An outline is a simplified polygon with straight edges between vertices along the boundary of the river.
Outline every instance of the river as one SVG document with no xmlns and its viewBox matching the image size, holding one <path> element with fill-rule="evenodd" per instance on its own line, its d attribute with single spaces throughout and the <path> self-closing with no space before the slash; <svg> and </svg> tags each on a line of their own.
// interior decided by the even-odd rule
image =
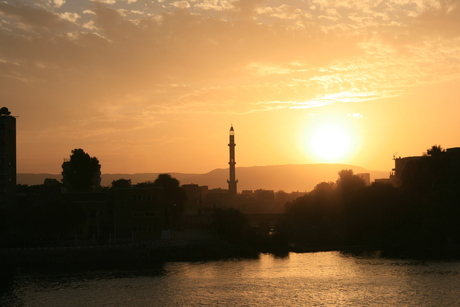
<svg viewBox="0 0 460 307">
<path fill-rule="evenodd" d="M 374 254 L 363 257 L 344 254 L 337 252 L 320 252 L 316 253 L 291 253 L 281 259 L 264 253 L 259 259 L 227 260 L 203 262 L 173 262 L 149 266 L 148 268 L 98 269 L 48 273 L 40 272 L 16 272 L 9 282 L 2 284 L 0 296 L 0 306 L 460 306 L 460 261 L 433 261 L 386 259 Z"/>
</svg>

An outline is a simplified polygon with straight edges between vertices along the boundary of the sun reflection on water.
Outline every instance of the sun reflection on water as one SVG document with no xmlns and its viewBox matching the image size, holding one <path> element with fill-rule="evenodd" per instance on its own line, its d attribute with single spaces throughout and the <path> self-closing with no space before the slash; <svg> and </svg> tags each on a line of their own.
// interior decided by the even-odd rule
<svg viewBox="0 0 460 307">
<path fill-rule="evenodd" d="M 0 305 L 9 306 L 160 306 L 456 306 L 458 302 L 458 290 L 460 286 L 460 261 L 452 262 L 427 262 L 381 258 L 376 255 L 357 256 L 353 255 L 345 255 L 338 252 L 301 253 L 290 253 L 286 258 L 277 258 L 271 255 L 262 254 L 259 259 L 242 259 L 202 262 L 185 262 L 167 263 L 153 274 L 145 270 L 128 271 L 104 270 L 80 273 L 58 274 L 26 274 L 16 276 L 9 292 L 0 293 Z"/>
</svg>

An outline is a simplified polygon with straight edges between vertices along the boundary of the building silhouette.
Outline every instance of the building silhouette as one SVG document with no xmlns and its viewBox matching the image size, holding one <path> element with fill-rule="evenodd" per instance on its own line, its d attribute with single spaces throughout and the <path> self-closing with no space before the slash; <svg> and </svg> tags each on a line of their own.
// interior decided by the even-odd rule
<svg viewBox="0 0 460 307">
<path fill-rule="evenodd" d="M 12 113 L 5 107 L 0 108 L 0 207 L 11 206 L 15 203 L 16 189 L 16 117 L 9 115 Z"/>
<path fill-rule="evenodd" d="M 172 226 L 172 211 L 166 204 L 164 189 L 161 187 L 131 187 L 127 188 L 117 188 L 114 192 L 114 238 L 117 243 L 147 241 L 166 239 L 169 237 L 169 230 Z"/>
<path fill-rule="evenodd" d="M 235 167 L 236 163 L 235 158 L 235 145 L 236 147 L 234 136 L 234 131 L 233 126 L 231 126 L 229 134 L 229 145 L 228 143 L 229 149 L 229 166 L 230 178 L 231 179 L 227 180 L 230 197 L 236 197 L 237 193 L 237 184 L 238 180 L 236 180 Z"/>
<path fill-rule="evenodd" d="M 439 186 L 458 185 L 460 182 L 460 147 L 455 148 L 449 148 L 444 151 L 439 152 L 439 154 L 432 156 L 429 155 L 394 158 L 395 166 L 390 177 L 391 183 L 396 187 L 402 187 L 406 189 L 415 190 L 426 191 L 434 187 Z"/>
<path fill-rule="evenodd" d="M 391 175 L 390 176 L 390 180 L 393 186 L 397 187 L 401 187 L 403 174 L 405 170 L 407 165 L 413 164 L 423 160 L 425 158 L 422 156 L 411 156 L 409 157 L 402 157 L 394 158 L 395 166 L 392 171 L 393 171 Z"/>
</svg>

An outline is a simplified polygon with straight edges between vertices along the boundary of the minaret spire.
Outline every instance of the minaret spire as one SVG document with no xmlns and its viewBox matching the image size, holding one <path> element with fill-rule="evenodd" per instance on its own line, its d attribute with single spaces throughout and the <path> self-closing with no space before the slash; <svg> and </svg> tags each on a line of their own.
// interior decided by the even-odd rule
<svg viewBox="0 0 460 307">
<path fill-rule="evenodd" d="M 235 197 L 237 193 L 237 184 L 238 180 L 236 180 L 235 167 L 236 164 L 235 159 L 235 146 L 236 146 L 234 138 L 234 131 L 233 126 L 232 124 L 230 129 L 229 136 L 229 156 L 230 160 L 229 161 L 230 178 L 231 179 L 227 180 L 229 193 L 231 197 Z"/>
</svg>

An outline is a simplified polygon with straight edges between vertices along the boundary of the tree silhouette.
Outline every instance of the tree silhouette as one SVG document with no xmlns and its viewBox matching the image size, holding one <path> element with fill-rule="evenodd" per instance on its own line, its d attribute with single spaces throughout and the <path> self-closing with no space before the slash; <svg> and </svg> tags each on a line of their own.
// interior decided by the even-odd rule
<svg viewBox="0 0 460 307">
<path fill-rule="evenodd" d="M 112 181 L 111 186 L 113 188 L 127 188 L 131 187 L 131 179 L 127 179 L 121 178 L 120 179 L 114 180 Z"/>
<path fill-rule="evenodd" d="M 154 186 L 160 186 L 164 188 L 173 189 L 178 188 L 180 185 L 180 181 L 175 178 L 173 178 L 170 174 L 164 173 L 163 174 L 159 174 L 157 178 L 153 183 Z"/>
<path fill-rule="evenodd" d="M 286 211 L 284 220 L 281 224 L 281 233 L 285 234 L 294 243 L 310 246 L 339 245 L 345 244 L 350 241 L 350 232 L 353 221 L 357 221 L 355 213 L 359 213 L 358 198 L 366 189 L 364 180 L 358 176 L 353 174 L 353 170 L 342 170 L 338 173 L 339 177 L 336 183 L 330 182 L 322 182 L 316 185 L 314 189 L 308 194 L 298 198 L 286 205 Z"/>
<path fill-rule="evenodd" d="M 62 185 L 63 184 L 56 179 L 52 178 L 45 178 L 44 181 L 43 185 L 46 187 L 61 187 Z"/>
<path fill-rule="evenodd" d="M 358 176 L 353 174 L 353 170 L 349 169 L 350 170 L 342 170 L 338 172 L 339 178 L 336 183 L 336 187 L 339 193 L 342 198 L 342 200 L 346 202 L 351 200 L 359 191 L 363 189 L 366 185 L 363 179 Z"/>
<path fill-rule="evenodd" d="M 164 194 L 167 207 L 167 213 L 170 217 L 171 226 L 174 227 L 176 226 L 183 211 L 185 203 L 187 199 L 186 193 L 180 186 L 180 182 L 169 174 L 163 173 L 165 174 L 159 174 L 157 178 L 151 185 L 154 187 L 160 187 L 164 189 Z"/>
<path fill-rule="evenodd" d="M 307 245 L 316 246 L 331 244 L 338 244 L 341 240 L 341 225 L 340 216 L 341 210 L 337 195 L 336 185 L 332 182 L 321 182 L 308 194 L 298 198 L 286 205 L 286 211 L 284 220 L 281 224 L 281 232 L 287 235 L 293 242 Z"/>
<path fill-rule="evenodd" d="M 213 224 L 214 228 L 221 239 L 226 240 L 233 242 L 238 241 L 243 241 L 249 239 L 249 224 L 244 214 L 240 211 L 234 208 L 215 208 L 213 216 Z"/>
<path fill-rule="evenodd" d="M 180 187 L 180 183 L 181 182 L 167 173 L 163 173 L 158 175 L 157 179 L 152 182 L 151 180 L 143 182 L 137 183 L 134 187 L 140 188 L 153 187 L 158 188 L 162 188 L 164 192 L 166 213 L 166 219 L 169 227 L 175 227 L 179 221 L 180 217 L 182 213 L 187 199 L 187 195 L 182 187 Z"/>
<path fill-rule="evenodd" d="M 71 191 L 78 192 L 86 192 L 94 190 L 96 188 L 100 187 L 100 180 L 101 171 L 100 173 L 101 166 L 98 159 L 96 157 L 92 157 L 82 149 L 73 149 L 69 161 L 65 161 L 62 165 L 63 184 Z"/>
<path fill-rule="evenodd" d="M 424 155 L 428 156 L 437 157 L 441 154 L 447 151 L 444 149 L 439 145 L 433 145 L 431 148 L 427 149 L 426 153 Z"/>
</svg>

